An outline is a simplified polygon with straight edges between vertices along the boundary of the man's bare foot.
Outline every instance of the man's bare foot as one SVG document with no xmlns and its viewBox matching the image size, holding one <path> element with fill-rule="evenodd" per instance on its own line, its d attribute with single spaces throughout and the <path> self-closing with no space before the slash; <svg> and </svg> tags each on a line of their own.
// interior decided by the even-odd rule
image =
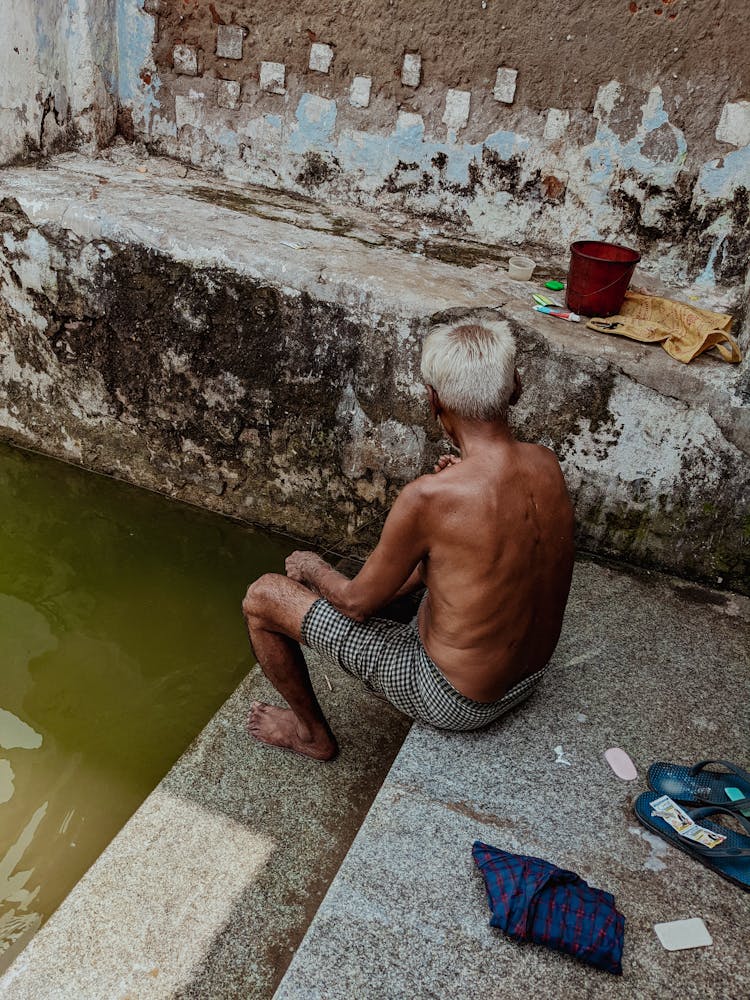
<svg viewBox="0 0 750 1000">
<path fill-rule="evenodd" d="M 247 721 L 247 728 L 253 738 L 264 744 L 293 752 L 318 761 L 330 761 L 338 754 L 338 746 L 332 734 L 321 727 L 321 731 L 304 740 L 298 730 L 298 719 L 291 710 L 259 702 L 253 702 Z"/>
</svg>

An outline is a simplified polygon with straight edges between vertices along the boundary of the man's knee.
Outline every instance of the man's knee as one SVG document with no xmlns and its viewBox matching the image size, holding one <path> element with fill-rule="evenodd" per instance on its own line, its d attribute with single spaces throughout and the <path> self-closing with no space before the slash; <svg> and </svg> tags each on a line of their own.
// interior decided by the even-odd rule
<svg viewBox="0 0 750 1000">
<path fill-rule="evenodd" d="M 252 583 L 248 588 L 242 603 L 242 610 L 244 617 L 249 621 L 261 621 L 268 617 L 269 612 L 277 597 L 279 576 L 275 574 L 265 574 Z"/>
</svg>

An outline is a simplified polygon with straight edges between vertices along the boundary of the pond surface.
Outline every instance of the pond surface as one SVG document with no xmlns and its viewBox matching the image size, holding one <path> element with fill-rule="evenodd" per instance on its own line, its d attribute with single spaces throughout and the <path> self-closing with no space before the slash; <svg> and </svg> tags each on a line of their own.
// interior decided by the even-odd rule
<svg viewBox="0 0 750 1000">
<path fill-rule="evenodd" d="M 265 571 L 283 571 L 283 559 L 294 544 L 128 486 L 36 455 L 0 446 L 0 972 L 56 907 L 247 672 L 253 661 L 239 610 L 246 584 Z"/>
</svg>

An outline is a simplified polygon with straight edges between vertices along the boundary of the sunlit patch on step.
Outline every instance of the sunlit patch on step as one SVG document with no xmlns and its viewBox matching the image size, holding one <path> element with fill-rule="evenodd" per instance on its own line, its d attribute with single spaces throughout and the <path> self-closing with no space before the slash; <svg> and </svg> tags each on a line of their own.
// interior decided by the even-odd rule
<svg viewBox="0 0 750 1000">
<path fill-rule="evenodd" d="M 128 996 L 144 998 L 173 996 L 190 983 L 243 893 L 265 868 L 274 850 L 276 841 L 220 813 L 210 811 L 191 800 L 179 798 L 157 789 L 69 896 L 64 911 L 29 943 L 22 960 L 7 973 L 0 988 L 9 987 L 14 976 L 31 966 L 47 980 L 38 996 Z M 81 963 L 77 969 L 58 967 L 44 958 L 65 952 L 64 940 L 74 940 Z M 92 902 L 102 894 L 87 889 L 92 879 L 100 889 L 106 885 L 106 913 Z M 34 983 L 27 978 L 24 989 L 33 991 Z"/>
</svg>

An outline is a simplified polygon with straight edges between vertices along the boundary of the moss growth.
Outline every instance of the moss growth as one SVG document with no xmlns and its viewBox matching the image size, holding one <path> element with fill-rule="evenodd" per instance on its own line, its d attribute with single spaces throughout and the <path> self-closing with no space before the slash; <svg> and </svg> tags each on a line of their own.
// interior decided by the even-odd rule
<svg viewBox="0 0 750 1000">
<path fill-rule="evenodd" d="M 260 198 L 255 190 L 252 196 L 223 188 L 211 188 L 194 184 L 190 189 L 190 196 L 222 208 L 270 221 L 283 221 L 304 230 L 328 233 L 353 240 L 363 246 L 372 246 L 374 242 L 357 235 L 355 223 L 345 216 L 335 214 L 303 197 L 298 200 L 288 194 L 283 202 L 275 197 Z M 420 253 L 430 259 L 453 265 L 469 268 L 485 263 L 505 266 L 514 249 L 476 243 L 466 240 L 451 240 L 440 237 L 434 237 L 424 241 L 410 238 L 401 240 L 393 236 L 382 236 L 382 244 L 407 253 Z M 293 208 L 301 213 L 299 223 L 274 209 Z M 315 224 L 313 212 L 327 219 L 328 225 Z M 543 266 L 536 271 L 540 278 L 546 277 L 549 271 Z"/>
<path fill-rule="evenodd" d="M 261 213 L 255 200 L 249 196 L 225 189 L 194 185 L 189 189 L 190 196 L 217 206 L 246 214 L 254 215 L 263 218 L 273 218 L 273 216 Z"/>
<path fill-rule="evenodd" d="M 296 179 L 297 183 L 310 190 L 329 182 L 341 173 L 341 167 L 335 157 L 326 157 L 316 151 L 308 151 L 303 157 L 303 167 Z"/>
</svg>

